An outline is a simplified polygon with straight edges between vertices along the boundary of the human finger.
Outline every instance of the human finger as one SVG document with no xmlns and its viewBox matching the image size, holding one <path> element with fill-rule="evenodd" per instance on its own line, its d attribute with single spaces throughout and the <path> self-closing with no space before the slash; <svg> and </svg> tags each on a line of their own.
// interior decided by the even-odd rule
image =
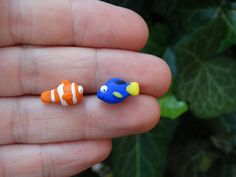
<svg viewBox="0 0 236 177">
<path fill-rule="evenodd" d="M 147 26 L 143 19 L 133 11 L 106 3 L 101 1 L 89 0 L 59 0 L 55 1 L 41 0 L 0 0 L 0 46 L 7 46 L 19 44 L 48 45 L 71 45 L 100 48 L 117 48 L 131 50 L 140 50 L 145 44 L 148 37 L 148 31 Z"/>
<path fill-rule="evenodd" d="M 37 95 L 45 90 L 52 89 L 58 85 L 61 80 L 69 80 L 77 82 L 83 86 L 86 93 L 95 94 L 100 86 L 109 79 L 113 77 L 119 77 L 127 81 L 137 81 L 140 85 L 140 89 L 142 94 L 152 95 L 156 97 L 163 95 L 169 88 L 171 81 L 171 74 L 168 65 L 160 58 L 153 56 L 129 51 L 105 49 L 93 49 L 70 47 L 42 48 L 22 47 L 0 48 L 1 63 L 0 61 L 0 96 L 17 96 L 31 94 Z"/>
<path fill-rule="evenodd" d="M 52 144 L 42 145 L 12 145 L 0 146 L 0 176 L 7 177 L 17 177 L 21 176 L 28 177 L 49 177 L 47 176 L 62 177 L 71 176 L 76 174 L 103 160 L 107 157 L 111 150 L 111 140 L 101 140 L 99 141 L 85 141 L 65 143 Z"/>
<path fill-rule="evenodd" d="M 159 120 L 159 115 L 160 113 L 159 106 L 155 98 L 149 96 L 142 95 L 135 97 L 130 97 L 120 104 L 114 105 L 107 104 L 97 99 L 96 96 L 86 96 L 81 104 L 65 107 L 61 106 L 63 105 L 45 104 L 41 103 L 38 97 L 3 98 L 0 99 L 0 116 L 1 114 L 0 135 L 5 135 L 0 137 L 0 144 L 29 143 L 46 143 L 72 141 L 94 139 L 108 139 L 121 136 L 144 132 L 154 127 Z"/>
</svg>

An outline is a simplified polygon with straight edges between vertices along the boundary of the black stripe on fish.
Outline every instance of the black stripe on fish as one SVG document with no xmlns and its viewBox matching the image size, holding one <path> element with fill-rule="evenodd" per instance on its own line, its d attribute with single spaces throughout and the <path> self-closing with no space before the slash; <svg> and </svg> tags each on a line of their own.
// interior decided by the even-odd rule
<svg viewBox="0 0 236 177">
<path fill-rule="evenodd" d="M 127 84 L 126 83 L 126 82 L 122 80 L 117 80 L 115 83 L 119 85 Z"/>
</svg>

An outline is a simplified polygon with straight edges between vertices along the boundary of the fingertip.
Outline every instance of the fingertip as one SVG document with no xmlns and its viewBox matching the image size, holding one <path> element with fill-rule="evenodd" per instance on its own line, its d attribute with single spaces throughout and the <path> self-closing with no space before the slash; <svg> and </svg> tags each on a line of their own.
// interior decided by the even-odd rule
<svg viewBox="0 0 236 177">
<path fill-rule="evenodd" d="M 132 50 L 137 51 L 143 48 L 145 45 L 148 39 L 149 33 L 148 27 L 144 19 L 137 13 L 129 9 L 112 5 L 114 7 L 113 12 L 117 12 L 113 14 L 117 14 L 112 18 L 117 21 L 116 22 L 116 28 L 117 29 L 112 32 L 119 34 L 116 39 L 117 43 L 119 40 L 120 47 L 118 48 Z"/>
<path fill-rule="evenodd" d="M 62 167 L 64 168 L 68 168 L 67 170 L 72 172 L 73 171 L 78 171 L 76 172 L 82 171 L 106 159 L 109 155 L 111 151 L 112 147 L 112 145 L 111 140 L 97 140 L 89 141 L 85 140 L 87 141 L 82 141 L 67 143 L 63 146 L 64 153 L 60 155 L 62 155 L 66 156 L 68 160 L 69 158 L 68 165 L 72 160 L 73 162 L 74 163 L 70 166 L 66 165 Z M 56 160 L 58 160 L 59 161 L 61 157 L 58 158 L 58 154 Z"/>
<path fill-rule="evenodd" d="M 94 162 L 94 164 L 95 164 L 104 160 L 108 157 L 111 152 L 112 148 L 112 144 L 111 140 L 100 140 L 96 142 L 95 142 L 97 146 L 96 151 L 97 157 Z"/>
<path fill-rule="evenodd" d="M 163 95 L 168 91 L 172 81 L 172 77 L 170 69 L 167 63 L 162 59 L 158 57 L 152 55 L 146 54 L 145 53 L 142 57 L 146 59 L 146 63 L 148 63 L 148 71 L 146 78 L 147 76 L 149 82 L 142 82 L 146 84 L 143 85 L 143 91 L 151 93 L 149 94 L 156 97 L 159 97 Z M 150 86 L 150 83 L 152 83 L 152 86 Z"/>
<path fill-rule="evenodd" d="M 160 108 L 159 103 L 158 103 L 156 98 L 152 97 L 150 97 L 150 106 L 149 108 L 151 112 L 152 110 L 152 115 L 150 116 L 149 125 L 147 125 L 147 130 L 151 130 L 153 128 L 159 123 L 160 119 Z"/>
<path fill-rule="evenodd" d="M 160 59 L 159 61 L 162 63 L 162 67 L 160 69 L 161 71 L 160 72 L 162 73 L 162 77 L 160 78 L 160 82 L 163 84 L 160 86 L 160 90 L 158 94 L 158 97 L 163 96 L 169 89 L 171 85 L 172 81 L 172 76 L 170 68 L 166 62 L 164 60 Z"/>
<path fill-rule="evenodd" d="M 129 40 L 131 41 L 130 44 L 130 49 L 134 51 L 138 51 L 142 49 L 146 44 L 148 39 L 149 34 L 149 30 L 147 25 L 144 19 L 137 13 L 129 9 L 125 9 L 129 14 L 130 22 L 132 22 L 130 26 Z"/>
<path fill-rule="evenodd" d="M 146 96 L 150 98 L 148 98 L 148 102 L 146 104 L 147 108 L 146 109 L 146 114 L 150 114 L 147 116 L 145 116 L 145 119 L 141 118 L 139 124 L 141 126 L 137 126 L 138 128 L 138 133 L 141 133 L 146 132 L 150 130 L 155 127 L 158 123 L 160 119 L 160 108 L 158 103 L 156 99 L 156 98 L 150 96 Z"/>
<path fill-rule="evenodd" d="M 0 46 L 7 46 L 15 44 L 50 45 L 50 46 L 73 45 L 85 47 L 102 48 L 111 48 L 131 50 L 139 50 L 144 46 L 147 40 L 148 34 L 147 26 L 143 19 L 136 13 L 128 9 L 123 8 L 101 1 L 87 0 L 69 1 L 65 0 L 59 1 L 51 1 L 43 0 L 39 1 L 35 0 L 29 1 L 17 1 L 13 7 L 8 9 L 11 17 L 4 16 L 2 20 L 5 31 L 0 30 L 5 35 L 0 36 L 1 39 Z M 27 11 L 22 11 L 21 7 L 26 7 L 32 11 L 34 15 L 29 15 Z M 8 32 L 11 31 L 7 25 L 9 23 L 13 28 L 12 34 Z M 13 27 L 17 25 L 17 30 Z M 22 23 L 18 23 L 19 20 Z"/>
<path fill-rule="evenodd" d="M 130 49 L 136 51 L 141 50 L 146 44 L 148 39 L 149 33 L 148 27 L 145 21 L 140 15 L 133 11 L 128 9 L 125 9 L 128 11 L 126 12 L 130 14 L 130 19 L 129 19 L 132 25 L 130 25 L 131 30 L 130 28 L 129 38 L 127 37 L 130 42 Z"/>
<path fill-rule="evenodd" d="M 158 122 L 159 122 L 160 116 L 160 108 L 156 98 L 155 98 L 151 96 L 141 95 L 132 100 L 129 100 L 129 102 L 135 102 L 136 105 L 133 105 L 133 109 L 131 108 L 129 109 L 135 110 L 139 110 L 137 111 L 133 111 L 133 115 L 127 120 L 124 120 L 124 124 L 121 124 L 121 127 L 122 125 L 124 129 L 122 130 L 125 130 L 129 132 L 134 132 L 131 134 L 138 133 L 142 133 L 148 131 L 154 127 L 155 127 Z M 135 103 L 131 103 L 129 104 L 133 104 Z"/>
</svg>

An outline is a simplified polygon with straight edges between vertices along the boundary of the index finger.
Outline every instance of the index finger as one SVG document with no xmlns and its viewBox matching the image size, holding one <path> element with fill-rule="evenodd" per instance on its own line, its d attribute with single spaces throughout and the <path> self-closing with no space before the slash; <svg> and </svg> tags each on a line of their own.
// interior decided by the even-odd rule
<svg viewBox="0 0 236 177">
<path fill-rule="evenodd" d="M 86 92 L 91 94 L 96 93 L 100 86 L 104 84 L 109 79 L 113 77 L 123 78 L 126 81 L 135 81 L 140 83 L 141 94 L 153 95 L 155 97 L 163 95 L 169 88 L 171 81 L 171 74 L 168 65 L 161 59 L 157 57 L 145 54 L 134 52 L 120 50 L 104 49 L 89 49 L 74 47 L 52 47 L 48 48 L 44 47 L 38 48 L 40 47 L 10 47 L 8 48 L 0 49 L 1 62 L 0 65 L 0 96 L 17 96 L 30 94 L 39 95 L 42 91 L 52 89 L 64 79 L 76 82 L 83 86 Z"/>
<path fill-rule="evenodd" d="M 0 47 L 18 44 L 51 45 L 73 45 L 86 47 L 105 48 L 116 48 L 132 50 L 138 50 L 142 48 L 146 42 L 148 35 L 148 29 L 143 19 L 138 15 L 130 10 L 112 5 L 104 2 L 92 0 L 59 0 L 55 1 L 41 0 L 2 0 L 0 3 Z"/>
</svg>

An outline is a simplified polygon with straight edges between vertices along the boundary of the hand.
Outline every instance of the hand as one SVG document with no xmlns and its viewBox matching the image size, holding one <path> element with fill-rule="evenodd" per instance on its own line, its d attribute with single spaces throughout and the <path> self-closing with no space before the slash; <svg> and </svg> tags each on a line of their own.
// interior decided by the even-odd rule
<svg viewBox="0 0 236 177">
<path fill-rule="evenodd" d="M 148 35 L 148 29 L 141 17 L 129 10 L 93 0 L 59 0 L 55 1 L 41 0 L 0 0 L 0 7 L 0 121 L 0 177 L 7 177 L 23 176 L 28 177 L 46 177 L 50 176 L 61 177 L 70 176 L 77 173 L 106 158 L 111 150 L 111 138 L 132 134 L 144 132 L 155 126 L 159 119 L 159 108 L 155 98 L 166 93 L 171 81 L 170 70 L 164 61 L 154 56 L 133 52 L 139 50 L 145 45 Z M 58 105 L 41 104 L 39 95 L 42 91 L 54 88 L 63 79 L 71 80 L 82 84 L 87 95 L 82 104 L 69 107 Z M 119 77 L 129 81 L 138 81 L 141 86 L 141 96 L 129 98 L 124 102 L 116 105 L 109 105 L 101 102 L 94 95 L 101 85 L 108 79 L 114 77 Z"/>
</svg>

